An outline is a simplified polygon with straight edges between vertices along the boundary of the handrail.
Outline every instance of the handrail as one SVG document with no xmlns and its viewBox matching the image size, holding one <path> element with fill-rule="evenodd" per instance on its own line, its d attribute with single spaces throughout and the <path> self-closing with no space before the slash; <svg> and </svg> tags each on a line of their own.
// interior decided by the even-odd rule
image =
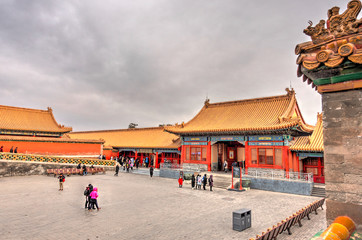
<svg viewBox="0 0 362 240">
<path fill-rule="evenodd" d="M 243 176 L 245 176 L 257 178 L 266 178 L 279 180 L 298 181 L 313 183 L 313 174 L 311 173 L 290 172 L 283 171 L 279 171 L 260 169 L 248 169 L 247 173 L 243 173 Z"/>
</svg>

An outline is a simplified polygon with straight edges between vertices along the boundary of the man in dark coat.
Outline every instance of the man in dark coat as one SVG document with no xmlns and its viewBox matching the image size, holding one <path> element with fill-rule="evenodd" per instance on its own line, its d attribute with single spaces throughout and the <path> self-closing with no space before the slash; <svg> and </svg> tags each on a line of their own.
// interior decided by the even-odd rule
<svg viewBox="0 0 362 240">
<path fill-rule="evenodd" d="M 205 174 L 203 178 L 203 189 L 206 190 L 207 179 L 207 175 Z"/>
<path fill-rule="evenodd" d="M 93 191 L 93 187 L 92 184 L 89 184 L 86 188 L 85 192 L 84 193 L 85 197 L 86 195 L 86 199 L 85 208 L 89 208 L 91 199 L 90 193 Z"/>
<path fill-rule="evenodd" d="M 152 166 L 151 165 L 150 172 L 150 177 L 152 178 L 154 170 Z"/>
<path fill-rule="evenodd" d="M 87 171 L 85 163 L 83 166 L 83 175 L 87 175 Z"/>
<path fill-rule="evenodd" d="M 117 162 L 114 176 L 118 176 L 119 169 L 119 165 Z"/>
<path fill-rule="evenodd" d="M 193 173 L 191 181 L 192 190 L 195 186 L 195 176 Z"/>
</svg>

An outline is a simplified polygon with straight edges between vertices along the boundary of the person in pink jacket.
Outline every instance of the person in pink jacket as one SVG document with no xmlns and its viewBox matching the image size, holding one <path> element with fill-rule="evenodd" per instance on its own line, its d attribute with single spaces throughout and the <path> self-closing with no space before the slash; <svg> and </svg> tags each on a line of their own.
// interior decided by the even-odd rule
<svg viewBox="0 0 362 240">
<path fill-rule="evenodd" d="M 94 208 L 94 204 L 96 207 L 98 211 L 100 208 L 98 206 L 97 200 L 98 196 L 99 196 L 97 190 L 99 190 L 95 187 L 94 187 L 92 192 L 90 194 L 91 199 L 90 200 L 90 204 L 88 205 L 88 209 L 89 211 Z"/>
</svg>

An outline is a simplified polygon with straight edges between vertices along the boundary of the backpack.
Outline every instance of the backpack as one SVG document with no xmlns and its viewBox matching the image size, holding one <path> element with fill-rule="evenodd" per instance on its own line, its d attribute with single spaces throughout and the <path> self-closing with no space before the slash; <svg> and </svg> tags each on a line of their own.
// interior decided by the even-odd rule
<svg viewBox="0 0 362 240">
<path fill-rule="evenodd" d="M 87 196 L 89 195 L 89 187 L 86 187 L 85 191 L 84 189 L 84 195 Z"/>
</svg>

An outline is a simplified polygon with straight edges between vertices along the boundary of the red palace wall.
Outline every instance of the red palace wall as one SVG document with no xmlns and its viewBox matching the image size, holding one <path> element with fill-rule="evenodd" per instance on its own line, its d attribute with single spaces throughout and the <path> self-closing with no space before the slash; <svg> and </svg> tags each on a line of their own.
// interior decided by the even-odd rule
<svg viewBox="0 0 362 240">
<path fill-rule="evenodd" d="M 118 150 L 117 152 L 115 152 L 110 149 L 106 149 L 104 150 L 103 151 L 103 155 L 105 155 L 107 160 L 109 160 L 111 159 L 112 156 L 114 160 L 115 157 L 117 157 L 119 156 Z"/>
<path fill-rule="evenodd" d="M 56 154 L 65 155 L 99 155 L 101 152 L 101 144 L 74 143 L 52 142 L 33 142 L 11 141 L 0 141 L 0 146 L 4 146 L 3 151 L 6 152 L 10 152 L 11 147 L 15 148 L 18 147 L 18 153 L 37 154 L 49 154 L 58 155 Z"/>
</svg>

